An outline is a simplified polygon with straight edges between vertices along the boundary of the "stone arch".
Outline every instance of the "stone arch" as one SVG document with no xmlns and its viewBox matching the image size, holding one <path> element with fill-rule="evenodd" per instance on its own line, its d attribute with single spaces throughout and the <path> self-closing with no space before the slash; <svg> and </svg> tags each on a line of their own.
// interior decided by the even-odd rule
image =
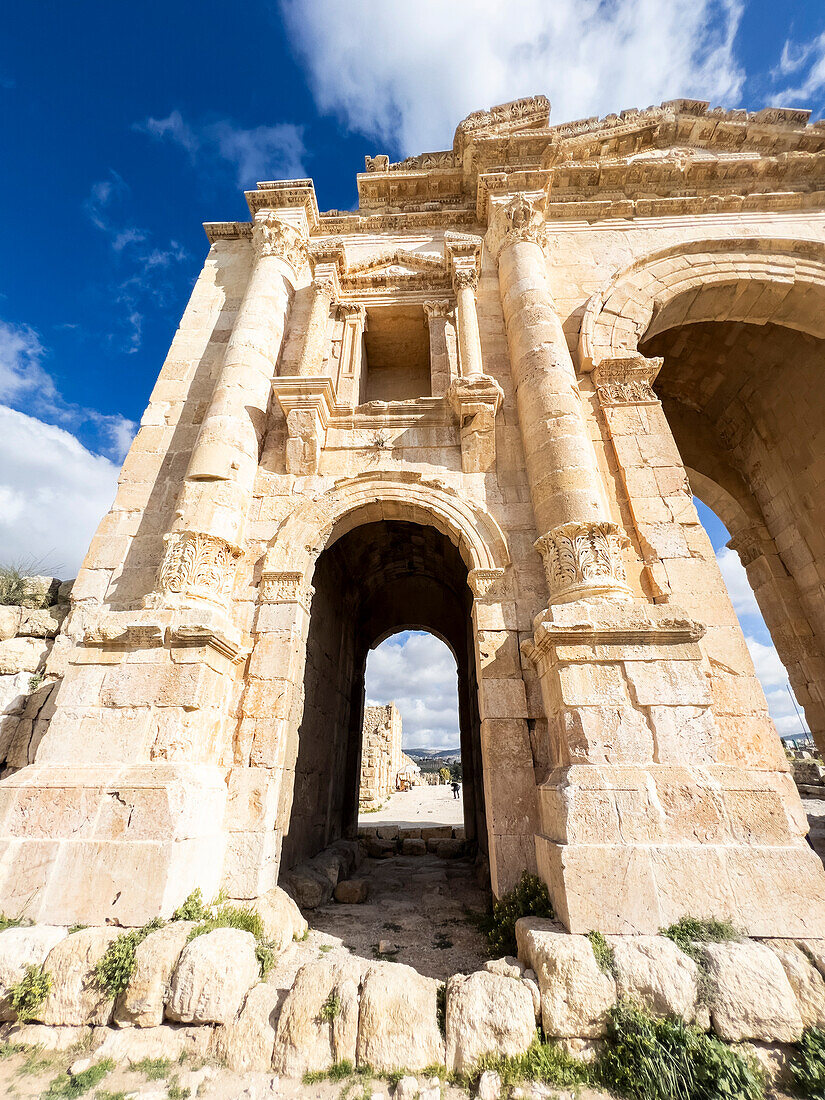
<svg viewBox="0 0 825 1100">
<path fill-rule="evenodd" d="M 772 323 L 824 338 L 825 334 L 825 244 L 807 240 L 757 237 L 695 241 L 681 244 L 644 256 L 618 273 L 588 301 L 582 320 L 579 343 L 580 370 L 589 371 L 603 360 L 636 354 L 641 337 L 650 338 L 662 330 L 679 325 L 719 319 L 760 324 Z"/>
<path fill-rule="evenodd" d="M 331 490 L 299 507 L 284 521 L 266 552 L 262 577 L 283 573 L 300 573 L 307 578 L 319 554 L 352 528 L 368 522 L 389 519 L 406 520 L 437 528 L 456 546 L 469 571 L 471 581 L 480 586 L 502 574 L 511 561 L 504 534 L 493 516 L 485 508 L 462 499 L 443 482 L 429 481 L 417 475 L 369 473 L 338 482 Z"/>
</svg>

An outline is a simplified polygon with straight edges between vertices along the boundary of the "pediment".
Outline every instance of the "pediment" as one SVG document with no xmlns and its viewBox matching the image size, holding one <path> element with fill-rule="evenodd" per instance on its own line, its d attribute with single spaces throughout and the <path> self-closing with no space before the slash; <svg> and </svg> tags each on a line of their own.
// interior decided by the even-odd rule
<svg viewBox="0 0 825 1100">
<path fill-rule="evenodd" d="M 394 279 L 417 278 L 423 275 L 446 275 L 446 268 L 443 258 L 437 255 L 417 253 L 403 249 L 395 249 L 350 265 L 346 272 L 346 278 L 364 280 L 390 278 Z"/>
</svg>

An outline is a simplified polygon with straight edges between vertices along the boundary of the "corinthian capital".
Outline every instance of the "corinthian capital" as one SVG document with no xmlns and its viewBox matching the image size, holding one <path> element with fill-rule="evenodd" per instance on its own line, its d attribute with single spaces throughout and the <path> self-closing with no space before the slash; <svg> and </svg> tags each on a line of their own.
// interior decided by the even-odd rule
<svg viewBox="0 0 825 1100">
<path fill-rule="evenodd" d="M 622 557 L 622 549 L 629 545 L 629 540 L 618 526 L 610 522 L 583 523 L 571 522 L 552 529 L 536 541 L 535 546 L 543 560 L 551 603 L 565 602 L 585 596 L 613 593 L 627 595 L 628 589 Z"/>
<path fill-rule="evenodd" d="M 453 269 L 452 280 L 454 290 L 457 294 L 459 290 L 469 288 L 475 292 L 478 285 L 478 273 L 474 267 L 457 267 Z"/>
<path fill-rule="evenodd" d="M 505 247 L 520 241 L 528 241 L 536 244 L 543 248 L 546 243 L 546 234 L 545 223 L 540 200 L 523 193 L 515 193 L 505 205 L 499 208 L 496 230 L 498 239 L 495 251 L 498 258 Z"/>
<path fill-rule="evenodd" d="M 252 234 L 254 247 L 258 258 L 274 256 L 285 261 L 297 276 L 308 261 L 308 249 L 304 237 L 293 227 L 269 211 L 264 211 L 255 216 Z"/>
</svg>

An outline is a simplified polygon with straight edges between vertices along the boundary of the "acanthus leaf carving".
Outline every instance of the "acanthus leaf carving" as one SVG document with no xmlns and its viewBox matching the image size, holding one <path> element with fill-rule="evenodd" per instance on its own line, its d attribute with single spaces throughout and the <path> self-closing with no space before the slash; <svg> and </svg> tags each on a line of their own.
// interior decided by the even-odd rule
<svg viewBox="0 0 825 1100">
<path fill-rule="evenodd" d="M 242 549 L 219 537 L 195 531 L 179 531 L 165 535 L 165 553 L 157 574 L 156 593 L 173 600 L 192 598 L 224 603 L 230 596 L 234 580 L 235 568 L 243 553 Z"/>
<path fill-rule="evenodd" d="M 283 260 L 290 266 L 297 276 L 309 261 L 309 253 L 306 240 L 295 228 L 270 212 L 263 212 L 256 215 L 252 230 L 253 245 L 259 258 L 273 256 Z"/>
<path fill-rule="evenodd" d="M 588 594 L 610 591 L 628 591 L 622 554 L 622 550 L 630 544 L 628 538 L 618 526 L 610 522 L 583 523 L 571 522 L 552 529 L 538 539 L 534 545 L 542 557 L 552 602 L 561 602 Z"/>
</svg>

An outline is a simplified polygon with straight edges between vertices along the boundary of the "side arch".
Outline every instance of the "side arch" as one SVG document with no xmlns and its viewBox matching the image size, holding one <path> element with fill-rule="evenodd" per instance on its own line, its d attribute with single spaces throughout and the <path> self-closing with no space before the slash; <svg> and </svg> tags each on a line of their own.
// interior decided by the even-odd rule
<svg viewBox="0 0 825 1100">
<path fill-rule="evenodd" d="M 442 482 L 429 481 L 416 475 L 370 473 L 344 480 L 322 495 L 298 507 L 282 524 L 264 556 L 263 576 L 281 573 L 300 573 L 307 578 L 321 552 L 354 527 L 382 520 L 404 520 L 434 527 L 443 533 L 457 548 L 469 571 L 481 575 L 502 573 L 511 562 L 505 537 L 494 517 L 480 506 L 462 499 Z"/>
<path fill-rule="evenodd" d="M 816 241 L 778 238 L 736 238 L 685 242 L 643 257 L 618 273 L 588 300 L 582 320 L 579 343 L 580 370 L 589 372 L 603 360 L 637 354 L 640 339 L 678 325 L 714 320 L 746 321 L 752 324 L 776 324 L 825 338 L 825 244 Z"/>
</svg>

